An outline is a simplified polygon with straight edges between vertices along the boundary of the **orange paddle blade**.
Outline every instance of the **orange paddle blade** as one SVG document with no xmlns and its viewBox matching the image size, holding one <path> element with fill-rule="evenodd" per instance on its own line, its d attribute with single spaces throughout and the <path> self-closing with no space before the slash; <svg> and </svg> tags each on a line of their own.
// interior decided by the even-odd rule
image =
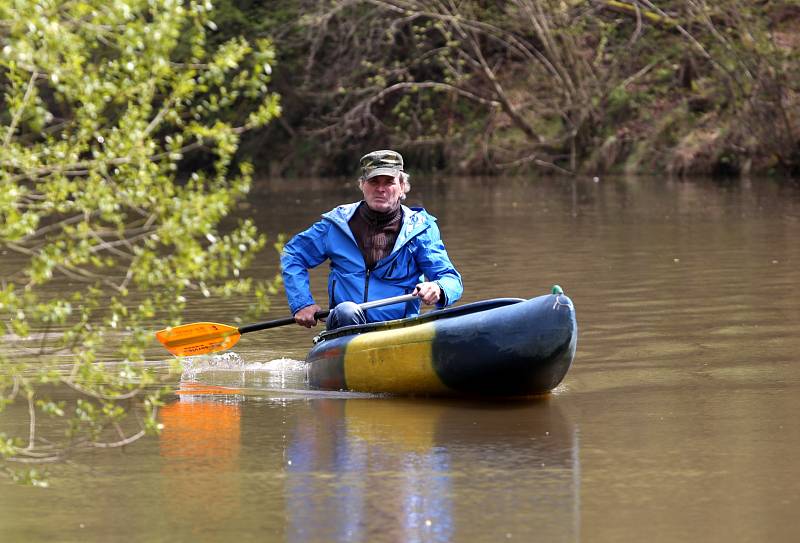
<svg viewBox="0 0 800 543">
<path fill-rule="evenodd" d="M 168 351 L 177 356 L 193 356 L 225 350 L 236 344 L 241 336 L 237 328 L 222 324 L 205 322 L 182 325 L 165 329 L 156 333 L 156 337 L 165 347 Z"/>
</svg>

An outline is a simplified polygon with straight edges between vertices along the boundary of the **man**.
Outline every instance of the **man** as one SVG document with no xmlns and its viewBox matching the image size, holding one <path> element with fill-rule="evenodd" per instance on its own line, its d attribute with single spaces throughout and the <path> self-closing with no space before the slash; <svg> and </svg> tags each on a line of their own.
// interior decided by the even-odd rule
<svg viewBox="0 0 800 543">
<path fill-rule="evenodd" d="M 403 168 L 403 157 L 395 151 L 381 149 L 361 157 L 359 185 L 364 197 L 363 201 L 339 206 L 322 215 L 322 219 L 290 240 L 285 246 L 281 258 L 282 272 L 288 301 L 296 322 L 305 327 L 317 325 L 315 314 L 322 309 L 314 300 L 310 291 L 308 270 L 330 259 L 331 263 L 328 285 L 329 304 L 332 310 L 327 320 L 327 329 L 333 329 L 347 325 L 381 321 L 418 315 L 421 301 L 427 305 L 447 306 L 457 301 L 463 292 L 461 277 L 449 259 L 434 218 L 421 208 L 409 208 L 401 204 L 410 188 L 409 177 Z M 361 311 L 357 303 L 412 293 L 418 297 L 414 301 Z"/>
</svg>

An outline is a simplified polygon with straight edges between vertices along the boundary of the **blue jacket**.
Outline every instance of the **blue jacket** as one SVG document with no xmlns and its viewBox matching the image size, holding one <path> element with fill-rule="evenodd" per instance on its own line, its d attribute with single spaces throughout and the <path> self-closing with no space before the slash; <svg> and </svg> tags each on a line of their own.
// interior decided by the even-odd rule
<svg viewBox="0 0 800 543">
<path fill-rule="evenodd" d="M 330 259 L 330 270 L 328 284 L 329 307 L 333 308 L 342 301 L 353 301 L 358 303 L 411 293 L 424 276 L 429 281 L 437 281 L 444 295 L 438 306 L 443 307 L 458 301 L 463 291 L 461 277 L 452 264 L 445 249 L 434 217 L 421 208 L 402 207 L 403 219 L 393 251 L 379 262 L 369 271 L 348 223 L 361 202 L 340 205 L 322 216 L 322 220 L 295 236 L 284 246 L 281 263 L 284 285 L 292 314 L 305 307 L 315 303 L 310 291 L 308 270 Z M 367 310 L 368 323 L 413 316 L 419 313 L 420 301 L 406 303 Z"/>
</svg>

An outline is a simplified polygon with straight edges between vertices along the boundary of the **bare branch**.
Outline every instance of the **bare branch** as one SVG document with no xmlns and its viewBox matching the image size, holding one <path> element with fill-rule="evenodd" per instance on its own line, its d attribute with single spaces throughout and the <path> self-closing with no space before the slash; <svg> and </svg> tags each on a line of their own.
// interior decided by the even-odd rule
<svg viewBox="0 0 800 543">
<path fill-rule="evenodd" d="M 119 448 L 130 444 L 140 439 L 146 435 L 146 431 L 142 430 L 130 436 L 125 437 L 123 432 L 119 425 L 115 423 L 115 427 L 122 439 L 114 442 L 92 442 L 91 445 L 96 448 Z"/>
<path fill-rule="evenodd" d="M 38 71 L 33 71 L 25 92 L 22 102 L 16 111 L 8 128 L 6 136 L 4 140 L 3 147 L 7 148 L 10 144 L 17 125 L 21 118 L 26 106 L 35 87 L 35 83 L 39 75 Z"/>
<path fill-rule="evenodd" d="M 510 162 L 497 164 L 499 168 L 508 169 L 520 166 L 529 163 L 533 163 L 559 172 L 565 175 L 574 175 L 575 172 L 560 167 L 552 162 L 541 160 L 536 153 L 535 153 Z"/>
<path fill-rule="evenodd" d="M 66 226 L 87 220 L 86 214 L 82 213 L 66 218 L 62 220 L 40 228 L 34 232 L 23 237 L 18 241 L 21 243 L 25 243 L 51 232 L 61 230 Z M 93 213 L 91 217 L 97 213 Z"/>
<path fill-rule="evenodd" d="M 371 118 L 377 121 L 371 110 L 372 106 L 381 101 L 393 93 L 404 90 L 419 89 L 427 88 L 434 89 L 438 89 L 454 93 L 481 104 L 493 107 L 497 107 L 501 104 L 495 100 L 487 99 L 464 89 L 445 83 L 428 81 L 424 82 L 405 82 L 397 83 L 385 88 L 352 108 L 345 115 L 345 123 L 351 123 L 358 119 L 366 117 Z M 324 128 L 311 131 L 311 133 L 319 134 L 332 131 L 336 125 L 332 125 Z"/>
<path fill-rule="evenodd" d="M 25 453 L 25 456 L 14 456 L 4 459 L 7 461 L 24 464 L 35 464 L 54 463 L 63 460 L 63 454 L 50 454 L 33 456 L 29 453 Z"/>
<path fill-rule="evenodd" d="M 32 391 L 27 394 L 29 422 L 29 435 L 28 446 L 24 449 L 27 451 L 33 450 L 35 446 L 36 428 L 36 418 L 34 396 Z"/>
<path fill-rule="evenodd" d="M 133 398 L 141 393 L 143 389 L 142 387 L 138 387 L 124 394 L 106 394 L 94 391 L 80 385 L 69 378 L 62 377 L 60 381 L 75 390 L 83 394 L 99 400 L 120 401 Z"/>
<path fill-rule="evenodd" d="M 482 72 L 494 90 L 495 94 L 503 109 L 516 125 L 531 139 L 535 141 L 541 142 L 542 138 L 536 132 L 530 124 L 526 121 L 522 117 L 510 101 L 502 86 L 498 80 L 494 72 L 489 66 L 477 41 L 472 33 L 466 32 L 454 18 L 455 27 L 468 43 L 480 65 Z"/>
</svg>

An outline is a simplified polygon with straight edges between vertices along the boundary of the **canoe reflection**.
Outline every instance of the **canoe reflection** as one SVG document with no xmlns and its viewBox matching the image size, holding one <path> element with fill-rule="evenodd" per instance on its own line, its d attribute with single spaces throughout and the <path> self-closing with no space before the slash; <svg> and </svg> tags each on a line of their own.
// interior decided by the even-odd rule
<svg viewBox="0 0 800 543">
<path fill-rule="evenodd" d="M 415 399 L 376 399 L 318 400 L 309 405 L 314 415 L 298 418 L 288 451 L 287 505 L 290 541 L 345 541 L 378 539 L 392 541 L 453 541 L 476 535 L 479 525 L 484 532 L 480 538 L 507 538 L 504 526 L 523 526 L 532 528 L 528 534 L 546 537 L 553 541 L 572 540 L 578 536 L 579 475 L 576 433 L 553 401 L 478 404 Z"/>
<path fill-rule="evenodd" d="M 508 402 L 338 396 L 323 398 L 316 395 L 266 401 L 243 401 L 247 396 L 225 387 L 204 388 L 183 383 L 179 400 L 163 408 L 161 414 L 165 427 L 159 442 L 169 519 L 185 519 L 197 529 L 238 529 L 255 524 L 284 541 L 469 541 L 524 540 L 573 541 L 579 539 L 579 470 L 577 429 L 560 410 L 557 398 Z M 258 520 L 249 516 L 254 507 L 259 511 Z"/>
</svg>

